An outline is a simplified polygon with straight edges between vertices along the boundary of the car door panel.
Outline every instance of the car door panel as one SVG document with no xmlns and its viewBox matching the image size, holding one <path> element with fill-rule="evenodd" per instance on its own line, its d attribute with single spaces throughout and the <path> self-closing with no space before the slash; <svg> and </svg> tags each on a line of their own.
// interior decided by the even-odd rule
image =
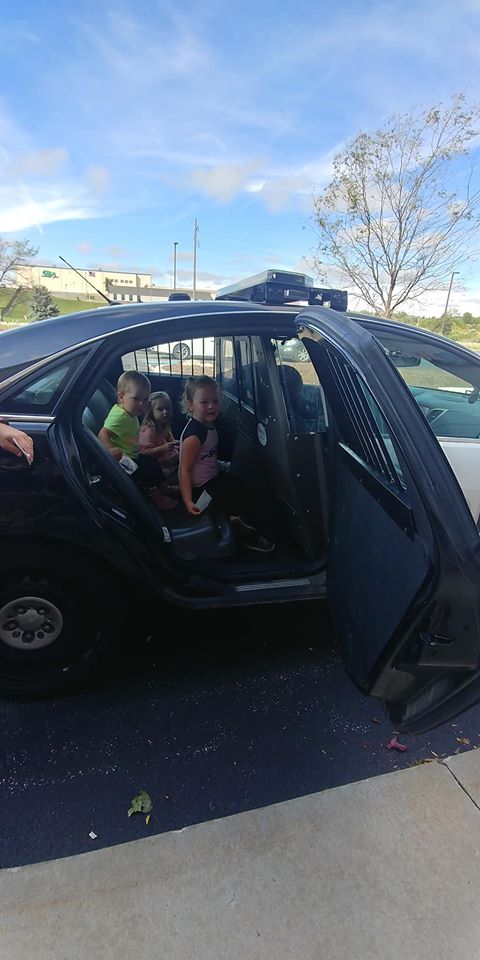
<svg viewBox="0 0 480 960">
<path fill-rule="evenodd" d="M 330 431 L 330 472 L 333 502 L 330 512 L 330 538 L 327 571 L 329 602 L 345 666 L 359 688 L 385 699 L 399 729 L 423 729 L 431 725 L 432 715 L 446 719 L 453 704 L 452 693 L 464 686 L 467 673 L 475 684 L 480 662 L 480 543 L 470 512 L 447 461 L 415 401 L 381 346 L 359 325 L 322 308 L 308 308 L 296 320 L 321 382 L 335 422 Z M 388 451 L 386 432 L 394 448 L 397 466 Z"/>
<path fill-rule="evenodd" d="M 335 521 L 331 531 L 330 550 L 327 569 L 329 602 L 332 607 L 340 609 L 345 623 L 345 643 L 344 656 L 349 666 L 349 671 L 363 690 L 368 690 L 370 676 L 384 649 L 385 635 L 392 636 L 404 618 L 415 596 L 419 594 L 433 574 L 433 558 L 412 527 L 410 509 L 399 499 L 397 511 L 390 500 L 396 495 L 388 490 L 388 503 L 380 481 L 357 461 L 350 451 L 345 450 L 335 459 L 334 476 L 335 502 Z M 359 642 L 360 637 L 368 637 L 368 643 Z"/>
</svg>

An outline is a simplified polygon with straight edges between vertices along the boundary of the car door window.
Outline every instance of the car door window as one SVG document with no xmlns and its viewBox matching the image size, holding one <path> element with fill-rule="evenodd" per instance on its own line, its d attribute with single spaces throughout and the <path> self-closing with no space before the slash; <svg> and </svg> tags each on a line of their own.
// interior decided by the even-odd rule
<svg viewBox="0 0 480 960">
<path fill-rule="evenodd" d="M 284 340 L 273 339 L 272 343 L 286 409 L 290 430 L 296 433 L 325 432 L 327 427 L 327 420 L 325 400 L 321 386 L 315 369 L 304 346 L 307 359 L 295 360 L 295 354 L 287 353 L 284 348 Z M 299 339 L 298 344 L 302 345 Z"/>
<path fill-rule="evenodd" d="M 250 342 L 249 338 L 235 338 L 240 376 L 239 378 L 241 386 L 241 400 L 254 411 L 254 383 Z"/>
<path fill-rule="evenodd" d="M 237 377 L 237 368 L 235 355 L 234 340 L 231 336 L 220 339 L 220 347 L 219 351 L 220 361 L 220 368 L 218 372 L 218 379 L 222 390 L 229 395 L 238 398 L 239 396 L 239 385 Z"/>
<path fill-rule="evenodd" d="M 122 365 L 124 370 L 135 370 L 148 374 L 156 374 L 185 377 L 204 374 L 215 377 L 215 364 L 214 341 L 213 336 L 204 338 L 187 338 L 140 348 L 127 354 L 122 357 Z"/>
<path fill-rule="evenodd" d="M 391 475 L 389 479 L 399 480 L 402 487 L 405 487 L 401 465 L 397 454 L 396 447 L 387 423 L 379 407 L 367 386 L 363 382 L 362 380 L 358 379 L 358 385 L 367 403 L 375 425 L 376 430 L 372 432 L 372 438 L 377 444 L 376 433 L 377 429 L 380 434 L 390 462 L 387 466 L 393 466 L 394 472 L 389 471 Z M 377 470 L 376 463 L 370 458 L 367 462 Z M 385 465 L 382 462 L 382 471 Z"/>
<path fill-rule="evenodd" d="M 349 425 L 351 429 L 344 434 L 344 443 L 357 457 L 375 473 L 386 482 L 394 484 L 398 487 L 405 487 L 400 477 L 398 456 L 394 450 L 393 443 L 390 433 L 382 414 L 372 396 L 359 378 L 354 373 L 351 382 L 352 388 L 355 380 L 355 390 L 352 390 L 349 399 L 353 417 Z M 365 402 L 359 401 L 362 394 Z M 393 449 L 395 458 L 390 455 Z"/>
<path fill-rule="evenodd" d="M 453 348 L 411 337 L 375 331 L 376 337 L 382 344 L 391 360 L 414 396 L 436 435 L 447 438 L 480 438 L 480 356 L 477 364 L 465 358 Z"/>
<path fill-rule="evenodd" d="M 77 355 L 75 358 L 49 369 L 45 374 L 44 370 L 41 375 L 33 375 L 26 385 L 24 380 L 20 389 L 12 388 L 11 392 L 3 397 L 0 406 L 0 412 L 16 413 L 49 414 L 53 411 L 66 386 L 69 384 L 74 371 L 83 358 L 83 355 Z"/>
</svg>

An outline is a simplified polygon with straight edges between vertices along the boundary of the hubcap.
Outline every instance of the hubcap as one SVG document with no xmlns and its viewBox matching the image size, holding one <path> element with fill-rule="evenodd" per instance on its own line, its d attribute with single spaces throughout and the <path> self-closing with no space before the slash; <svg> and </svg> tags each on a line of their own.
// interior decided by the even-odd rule
<svg viewBox="0 0 480 960">
<path fill-rule="evenodd" d="M 40 649 L 53 643 L 61 633 L 63 626 L 63 618 L 61 612 L 54 604 L 39 597 L 24 596 L 11 601 L 0 608 L 0 640 L 8 646 L 24 651 Z"/>
<path fill-rule="evenodd" d="M 172 355 L 175 359 L 182 360 L 188 359 L 190 353 L 190 349 L 187 344 L 183 343 L 184 344 L 177 344 L 172 351 Z"/>
</svg>

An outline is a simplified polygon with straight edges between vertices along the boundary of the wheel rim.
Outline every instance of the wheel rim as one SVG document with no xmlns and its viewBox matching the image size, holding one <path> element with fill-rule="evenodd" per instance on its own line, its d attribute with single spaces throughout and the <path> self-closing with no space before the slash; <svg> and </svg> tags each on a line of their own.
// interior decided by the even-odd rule
<svg viewBox="0 0 480 960">
<path fill-rule="evenodd" d="M 0 640 L 8 646 L 23 652 L 36 650 L 49 646 L 57 640 L 63 630 L 63 617 L 58 607 L 51 602 L 40 597 L 26 596 L 19 596 L 0 607 Z"/>
<path fill-rule="evenodd" d="M 186 343 L 182 343 L 176 345 L 173 350 L 172 354 L 175 359 L 182 360 L 186 360 L 190 355 L 190 349 Z"/>
<path fill-rule="evenodd" d="M 307 349 L 304 347 L 299 347 L 298 351 L 297 352 L 297 359 L 300 361 L 306 361 L 309 359 L 309 355 Z"/>
</svg>

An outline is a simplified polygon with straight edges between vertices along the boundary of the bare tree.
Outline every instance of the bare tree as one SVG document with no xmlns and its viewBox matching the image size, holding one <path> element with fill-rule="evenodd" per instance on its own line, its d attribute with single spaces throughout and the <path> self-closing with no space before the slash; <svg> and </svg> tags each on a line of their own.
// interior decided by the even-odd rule
<svg viewBox="0 0 480 960">
<path fill-rule="evenodd" d="M 354 286 L 370 307 L 389 317 L 402 303 L 415 300 L 428 291 L 445 288 L 447 277 L 471 256 L 473 239 L 480 223 L 480 188 L 475 185 L 474 140 L 480 119 L 480 104 L 468 108 L 463 94 L 453 96 L 447 106 L 439 105 L 419 114 L 414 112 L 392 117 L 385 129 L 370 134 L 360 133 L 335 157 L 333 178 L 328 186 L 314 199 L 319 238 L 315 266 L 321 273 L 326 263 L 338 266 L 345 284 Z"/>
<path fill-rule="evenodd" d="M 0 237 L 0 285 L 10 286 L 16 283 L 17 273 L 24 266 L 37 255 L 38 249 L 28 239 L 12 241 Z"/>
</svg>

